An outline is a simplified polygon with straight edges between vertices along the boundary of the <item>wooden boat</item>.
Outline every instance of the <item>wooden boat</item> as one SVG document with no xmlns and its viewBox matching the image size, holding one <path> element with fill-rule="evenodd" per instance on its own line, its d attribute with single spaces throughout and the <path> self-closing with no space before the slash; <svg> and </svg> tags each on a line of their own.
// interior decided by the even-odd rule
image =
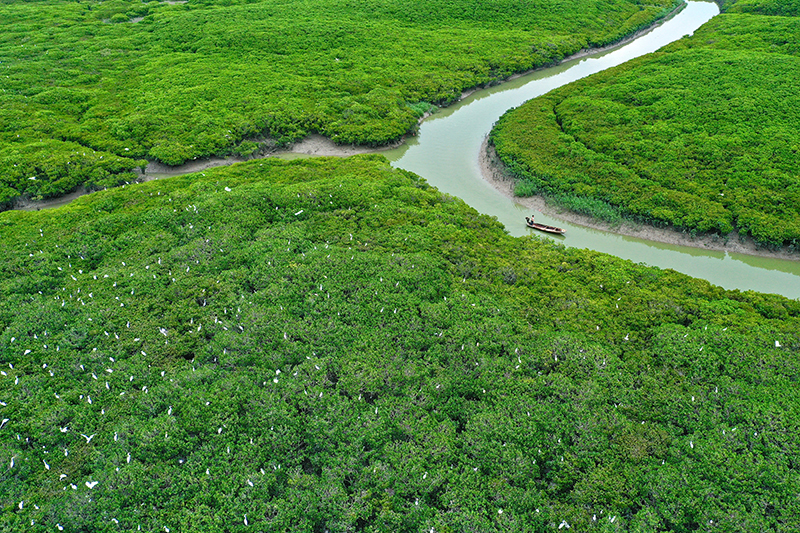
<svg viewBox="0 0 800 533">
<path fill-rule="evenodd" d="M 556 227 L 538 223 L 534 222 L 534 217 L 533 216 L 529 217 L 525 217 L 526 221 L 526 225 L 531 228 L 539 230 L 544 232 L 558 234 L 565 234 L 566 230 Z"/>
</svg>

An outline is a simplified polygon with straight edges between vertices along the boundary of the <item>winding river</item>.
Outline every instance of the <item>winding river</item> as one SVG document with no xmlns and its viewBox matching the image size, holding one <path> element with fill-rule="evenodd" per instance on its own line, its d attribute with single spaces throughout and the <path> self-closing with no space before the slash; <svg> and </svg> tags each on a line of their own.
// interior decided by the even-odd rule
<svg viewBox="0 0 800 533">
<path fill-rule="evenodd" d="M 418 136 L 410 138 L 399 148 L 382 152 L 395 166 L 415 172 L 441 191 L 461 198 L 478 211 L 496 217 L 512 235 L 521 236 L 532 232 L 521 222 L 530 209 L 504 196 L 483 179 L 479 164 L 481 146 L 496 120 L 507 110 L 560 86 L 653 51 L 694 31 L 718 13 L 718 6 L 714 2 L 690 1 L 682 11 L 659 26 L 621 46 L 530 73 L 489 89 L 477 91 L 455 105 L 439 111 L 421 124 Z M 800 262 L 658 243 L 588 228 L 542 214 L 537 214 L 537 221 L 566 228 L 568 236 L 559 238 L 566 246 L 588 248 L 640 263 L 676 270 L 726 288 L 779 294 L 795 299 L 800 298 Z M 81 193 L 77 193 L 40 207 L 54 207 L 67 203 Z M 191 172 L 190 168 L 163 174 L 148 174 L 150 179 Z M 211 165 L 227 164 L 231 161 L 219 160 Z M 299 154 L 285 154 L 297 158 Z"/>
<path fill-rule="evenodd" d="M 479 151 L 494 122 L 507 110 L 560 86 L 655 50 L 692 32 L 720 12 L 716 3 L 691 1 L 680 13 L 651 31 L 616 49 L 569 61 L 555 67 L 537 71 L 495 87 L 478 91 L 451 107 L 441 110 L 423 122 L 418 135 L 397 149 L 382 153 L 396 166 L 418 173 L 439 190 L 458 197 L 480 212 L 495 216 L 512 235 L 519 236 L 532 232 L 522 222 L 529 209 L 505 197 L 483 179 L 478 162 Z M 780 294 L 792 298 L 800 298 L 800 262 L 724 252 L 710 251 L 692 247 L 658 243 L 587 228 L 537 213 L 537 221 L 566 228 L 566 237 L 558 239 L 567 246 L 592 249 L 650 265 L 673 269 L 727 288 Z"/>
</svg>

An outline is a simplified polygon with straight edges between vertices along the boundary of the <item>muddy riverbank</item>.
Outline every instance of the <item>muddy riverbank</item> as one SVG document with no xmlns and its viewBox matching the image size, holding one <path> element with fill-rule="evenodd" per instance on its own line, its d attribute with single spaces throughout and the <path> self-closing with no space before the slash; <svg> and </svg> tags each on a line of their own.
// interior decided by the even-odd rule
<svg viewBox="0 0 800 533">
<path fill-rule="evenodd" d="M 738 253 L 778 259 L 796 260 L 800 259 L 800 254 L 791 252 L 785 248 L 773 251 L 757 245 L 752 238 L 741 238 L 735 232 L 726 237 L 715 235 L 692 236 L 688 233 L 668 228 L 659 228 L 649 225 L 625 221 L 618 224 L 613 224 L 568 210 L 548 200 L 544 196 L 521 197 L 514 196 L 514 187 L 515 181 L 505 169 L 487 139 L 483 142 L 479 154 L 479 165 L 483 178 L 496 190 L 513 201 L 531 209 L 532 213 L 538 212 L 565 221 L 582 226 L 607 232 L 634 237 L 650 241 L 731 253 Z"/>
</svg>

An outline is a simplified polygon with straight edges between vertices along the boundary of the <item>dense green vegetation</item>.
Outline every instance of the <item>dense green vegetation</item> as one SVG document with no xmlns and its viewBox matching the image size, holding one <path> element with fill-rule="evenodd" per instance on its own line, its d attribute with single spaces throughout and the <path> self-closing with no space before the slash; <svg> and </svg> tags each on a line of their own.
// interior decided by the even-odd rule
<svg viewBox="0 0 800 533">
<path fill-rule="evenodd" d="M 521 195 L 540 193 L 567 198 L 567 205 L 590 215 L 633 218 L 686 231 L 749 234 L 760 244 L 800 250 L 800 96 L 790 80 L 800 79 L 800 19 L 740 13 L 797 14 L 789 2 L 738 2 L 726 13 L 714 18 L 695 33 L 654 53 L 559 89 L 525 104 L 501 118 L 491 138 L 501 159 L 520 180 L 517 191 Z"/>
<path fill-rule="evenodd" d="M 207 155 L 250 155 L 269 146 L 291 142 L 316 131 L 340 143 L 382 145 L 416 129 L 418 119 L 434 104 L 445 105 L 458 99 L 464 89 L 495 83 L 513 73 L 552 63 L 582 48 L 613 42 L 667 14 L 679 0 L 551 0 L 531 2 L 515 0 L 405 0 L 354 2 L 347 0 L 190 0 L 187 4 L 132 0 L 45 0 L 33 2 L 0 1 L 0 191 L 0 208 L 18 196 L 49 197 L 60 195 L 84 183 L 95 189 L 125 183 L 144 157 L 171 165 Z"/>
<path fill-rule="evenodd" d="M 730 12 L 751 13 L 755 13 L 767 15 L 790 16 L 800 16 L 800 2 L 796 0 L 727 0 L 734 5 Z"/>
<path fill-rule="evenodd" d="M 767 295 L 724 290 L 680 274 L 535 239 L 509 237 L 498 223 L 374 155 L 343 159 L 251 162 L 199 174 L 97 192 L 54 211 L 0 213 L 0 530 L 13 531 L 195 531 L 552 531 L 566 523 L 575 531 L 793 531 L 800 528 L 798 457 L 800 446 L 800 302 Z"/>
</svg>

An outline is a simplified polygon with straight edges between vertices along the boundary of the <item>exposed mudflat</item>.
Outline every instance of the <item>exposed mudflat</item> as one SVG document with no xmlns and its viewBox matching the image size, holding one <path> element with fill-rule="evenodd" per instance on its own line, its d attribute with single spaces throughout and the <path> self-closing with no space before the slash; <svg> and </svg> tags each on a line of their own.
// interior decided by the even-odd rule
<svg viewBox="0 0 800 533">
<path fill-rule="evenodd" d="M 300 141 L 296 142 L 285 148 L 267 150 L 258 155 L 247 157 L 230 156 L 225 158 L 213 157 L 193 160 L 177 166 L 171 166 L 156 162 L 149 163 L 143 176 L 143 182 L 167 176 L 179 175 L 206 170 L 210 168 L 229 165 L 250 160 L 293 154 L 319 157 L 326 156 L 345 157 L 358 154 L 374 153 L 395 148 L 402 144 L 402 140 L 392 144 L 376 148 L 356 145 L 337 145 L 329 138 L 316 134 L 312 134 Z"/>
</svg>

